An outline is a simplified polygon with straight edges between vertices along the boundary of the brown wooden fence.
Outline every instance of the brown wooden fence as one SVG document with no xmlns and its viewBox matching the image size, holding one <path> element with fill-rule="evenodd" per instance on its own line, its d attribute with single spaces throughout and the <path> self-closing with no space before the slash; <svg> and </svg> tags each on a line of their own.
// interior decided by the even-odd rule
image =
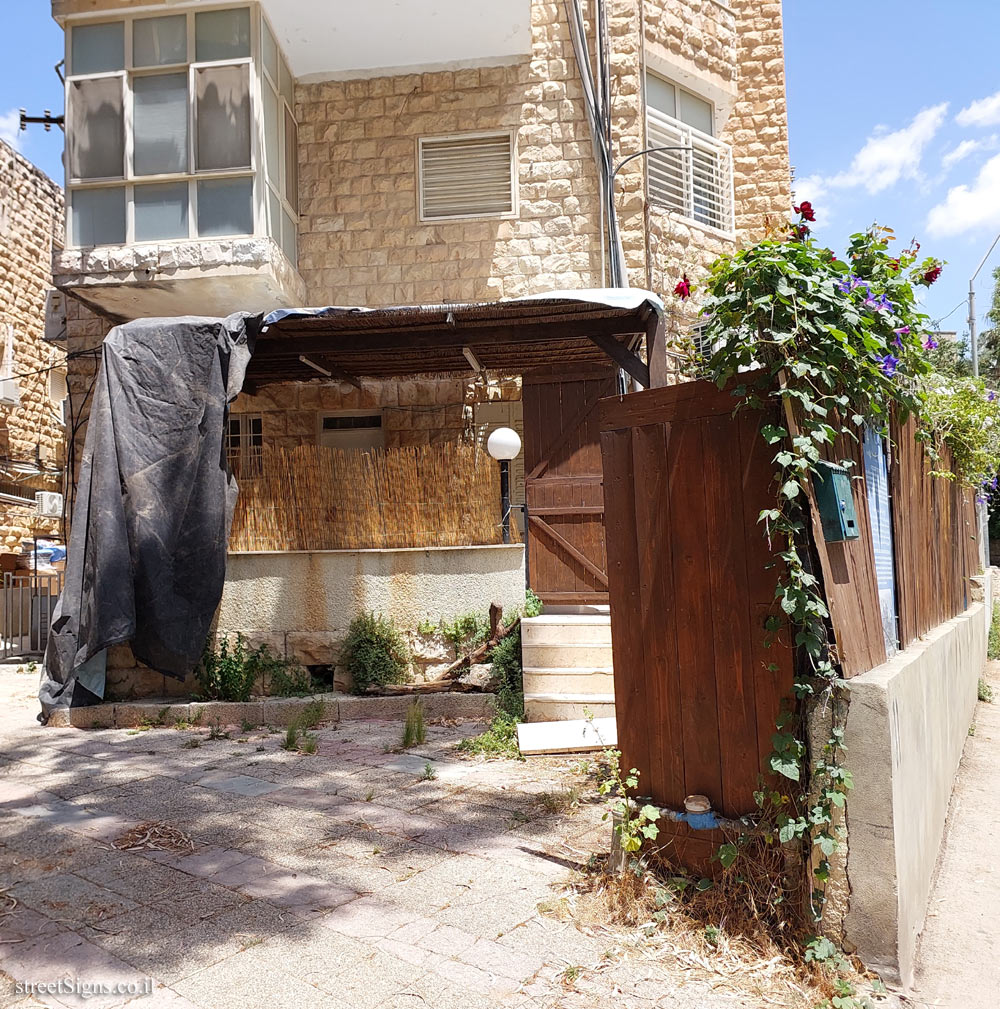
<svg viewBox="0 0 1000 1009">
<path fill-rule="evenodd" d="M 287 449 L 265 446 L 254 472 L 239 477 L 240 488 L 230 540 L 231 551 L 347 549 L 476 545 L 501 543 L 499 465 L 476 445 L 451 442 L 437 445 L 369 452 L 352 452 L 311 445 Z M 517 539 L 516 523 L 511 522 L 511 535 Z"/>
<path fill-rule="evenodd" d="M 766 649 L 764 621 L 773 610 L 777 570 L 757 517 L 761 509 L 774 506 L 773 453 L 758 433 L 765 415 L 744 410 L 733 416 L 735 398 L 704 382 L 650 390 L 601 403 L 606 531 L 619 743 L 626 766 L 641 769 L 640 791 L 676 809 L 687 794 L 702 793 L 727 817 L 751 813 L 759 774 L 766 768 L 775 721 L 793 681 L 793 656 L 786 642 Z M 909 427 L 898 429 L 890 473 L 902 643 L 967 608 L 969 576 L 978 570 L 975 514 L 970 495 L 952 482 L 930 476 L 928 464 Z M 886 660 L 861 446 L 848 439 L 831 449 L 831 458 L 854 458 L 852 486 L 861 535 L 857 540 L 826 544 L 813 505 L 815 545 L 837 649 L 846 675 L 857 675 Z M 669 828 L 696 861 L 708 854 L 713 838 Z"/>
<path fill-rule="evenodd" d="M 970 577 L 980 572 L 980 549 L 974 492 L 952 481 L 930 476 L 931 469 L 948 469 L 952 463 L 949 451 L 944 446 L 940 461 L 932 463 L 923 445 L 914 439 L 915 426 L 912 420 L 895 428 L 893 457 L 890 475 L 896 548 L 897 590 L 901 647 L 905 646 L 937 625 L 964 611 L 970 604 Z"/>
<path fill-rule="evenodd" d="M 772 453 L 758 433 L 764 415 L 747 411 L 733 419 L 734 398 L 703 382 L 651 390 L 602 403 L 602 446 L 618 736 L 626 766 L 641 769 L 640 791 L 678 809 L 688 793 L 708 794 L 715 809 L 734 816 L 752 811 L 759 773 L 769 753 L 777 713 L 793 682 L 792 654 L 785 643 L 766 648 L 764 622 L 773 604 L 777 573 L 757 517 L 771 503 Z M 709 839 L 690 837 L 686 827 L 670 828 L 692 859 L 701 860 L 709 853 Z"/>
</svg>

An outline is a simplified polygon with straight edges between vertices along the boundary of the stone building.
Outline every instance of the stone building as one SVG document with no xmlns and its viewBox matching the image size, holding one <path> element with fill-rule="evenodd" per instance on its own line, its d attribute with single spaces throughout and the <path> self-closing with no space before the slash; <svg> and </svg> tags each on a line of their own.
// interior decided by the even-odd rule
<svg viewBox="0 0 1000 1009">
<path fill-rule="evenodd" d="M 115 321 L 159 315 L 214 315 L 306 305 L 382 307 L 487 303 L 550 292 L 615 286 L 616 262 L 631 286 L 651 291 L 666 302 L 666 340 L 659 341 L 659 381 L 677 380 L 684 360 L 669 348 L 685 344 L 698 308 L 671 295 L 682 274 L 697 284 L 713 259 L 788 217 L 791 203 L 780 0 L 570 0 L 496 0 L 488 6 L 442 0 L 428 19 L 425 6 L 369 3 L 345 19 L 335 5 L 302 0 L 217 4 L 159 0 L 52 0 L 53 15 L 67 32 L 67 244 L 55 257 L 56 285 L 67 294 L 67 350 L 94 349 Z M 280 384 L 257 384 L 238 398 L 228 433 L 233 454 L 264 445 L 409 446 L 483 437 L 495 425 L 522 426 L 522 370 L 478 367 L 434 373 L 332 375 L 305 365 Z M 69 394 L 83 413 L 97 358 L 82 355 L 69 362 Z M 515 502 L 525 501 L 524 464 L 515 467 Z"/>
<path fill-rule="evenodd" d="M 0 140 L 0 342 L 2 349 L 0 372 L 0 552 L 17 552 L 23 539 L 36 535 L 61 537 L 61 518 L 40 518 L 35 497 L 37 491 L 61 492 L 67 430 L 63 406 L 66 394 L 66 362 L 62 347 L 45 339 L 46 300 L 52 289 L 51 256 L 62 247 L 64 224 L 63 192 L 59 186 L 8 145 Z"/>
</svg>

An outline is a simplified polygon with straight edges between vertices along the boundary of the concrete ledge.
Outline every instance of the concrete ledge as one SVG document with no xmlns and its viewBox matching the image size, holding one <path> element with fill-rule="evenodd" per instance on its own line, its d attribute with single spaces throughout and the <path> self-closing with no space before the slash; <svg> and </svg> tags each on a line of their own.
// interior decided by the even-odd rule
<svg viewBox="0 0 1000 1009">
<path fill-rule="evenodd" d="M 106 704 L 54 711 L 47 724 L 51 728 L 110 728 L 173 727 L 179 722 L 198 726 L 221 725 L 286 726 L 299 719 L 306 707 L 318 701 L 324 705 L 323 720 L 329 722 L 378 719 L 387 720 L 404 720 L 412 696 L 365 697 L 328 693 L 298 698 L 259 698 L 244 702 L 195 702 L 176 704 L 168 700 Z M 463 718 L 487 720 L 495 714 L 495 697 L 491 694 L 455 693 L 444 692 L 422 696 L 425 718 Z"/>
<path fill-rule="evenodd" d="M 908 986 L 912 983 L 916 940 L 921 930 L 954 780 L 976 704 L 978 680 L 985 664 L 989 612 L 981 601 L 873 670 L 849 681 L 850 702 L 845 734 L 848 767 L 855 781 L 847 802 L 849 906 L 844 934 L 863 960 L 889 980 Z"/>
</svg>

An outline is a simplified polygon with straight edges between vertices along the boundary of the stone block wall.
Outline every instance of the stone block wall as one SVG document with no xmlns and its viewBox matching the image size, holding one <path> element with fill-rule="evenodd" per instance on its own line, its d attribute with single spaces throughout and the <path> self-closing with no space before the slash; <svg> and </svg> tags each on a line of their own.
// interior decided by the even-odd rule
<svg viewBox="0 0 1000 1009">
<path fill-rule="evenodd" d="M 33 498 L 35 490 L 62 490 L 61 473 L 65 457 L 65 442 L 60 403 L 51 400 L 48 368 L 65 365 L 63 351 L 44 341 L 45 298 L 52 286 L 51 263 L 53 248 L 63 242 L 63 197 L 60 187 L 4 142 L 0 141 L 0 345 L 7 341 L 10 325 L 13 329 L 13 374 L 18 375 L 19 406 L 0 406 L 0 462 L 19 462 L 34 466 L 40 461 L 41 475 L 23 480 L 24 494 Z M 37 519 L 34 507 L 0 503 L 0 550 L 17 550 L 22 537 L 36 535 L 59 536 L 60 521 Z"/>
</svg>

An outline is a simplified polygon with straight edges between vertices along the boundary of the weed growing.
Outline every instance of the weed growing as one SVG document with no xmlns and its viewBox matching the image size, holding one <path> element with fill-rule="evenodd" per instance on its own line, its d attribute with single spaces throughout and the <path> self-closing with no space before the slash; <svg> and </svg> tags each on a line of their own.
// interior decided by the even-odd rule
<svg viewBox="0 0 1000 1009">
<path fill-rule="evenodd" d="M 423 744 L 426 739 L 426 730 L 423 705 L 421 700 L 417 698 L 408 706 L 402 740 L 402 747 L 405 749 L 415 745 Z"/>
<path fill-rule="evenodd" d="M 462 752 L 489 757 L 500 757 L 518 760 L 525 760 L 518 749 L 517 736 L 518 719 L 507 713 L 502 711 L 497 713 L 487 730 L 478 736 L 465 738 L 459 742 L 457 748 Z"/>
</svg>

